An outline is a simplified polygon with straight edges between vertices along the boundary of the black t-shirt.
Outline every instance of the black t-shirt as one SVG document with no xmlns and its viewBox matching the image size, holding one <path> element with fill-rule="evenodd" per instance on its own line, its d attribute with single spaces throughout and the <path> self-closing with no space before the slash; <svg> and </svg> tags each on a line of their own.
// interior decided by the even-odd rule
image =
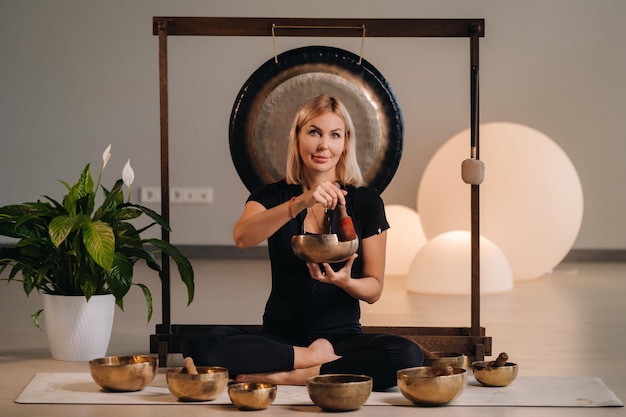
<svg viewBox="0 0 626 417">
<path fill-rule="evenodd" d="M 291 247 L 291 236 L 305 232 L 303 226 L 306 210 L 303 210 L 296 218 L 288 222 L 268 238 L 268 248 L 271 262 L 272 282 L 272 289 L 266 305 L 263 320 L 265 331 L 285 337 L 299 339 L 309 336 L 314 338 L 337 334 L 361 332 L 359 301 L 337 286 L 321 283 L 311 278 L 305 263 L 296 256 Z M 347 186 L 346 208 L 348 215 L 352 217 L 355 230 L 360 240 L 382 232 L 390 227 L 385 216 L 383 201 L 375 190 L 365 187 Z M 262 186 L 251 194 L 248 200 L 257 201 L 267 209 L 277 206 L 302 193 L 301 186 L 288 184 L 283 180 L 278 182 Z M 352 267 L 352 278 L 362 277 L 361 246 L 357 251 L 359 255 Z M 331 213 L 331 230 L 338 230 L 338 213 Z M 345 263 L 343 262 L 330 265 L 336 270 L 340 269 Z"/>
</svg>

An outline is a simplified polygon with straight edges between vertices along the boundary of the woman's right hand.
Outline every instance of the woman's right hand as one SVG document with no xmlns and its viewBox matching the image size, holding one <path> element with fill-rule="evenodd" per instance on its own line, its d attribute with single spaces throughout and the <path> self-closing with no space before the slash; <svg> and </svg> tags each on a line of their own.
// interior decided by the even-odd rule
<svg viewBox="0 0 626 417">
<path fill-rule="evenodd" d="M 298 199 L 300 199 L 299 203 L 304 207 L 301 209 L 309 208 L 318 203 L 322 205 L 324 208 L 334 210 L 338 203 L 345 205 L 345 197 L 348 191 L 342 190 L 335 182 L 325 181 L 304 192 Z"/>
</svg>

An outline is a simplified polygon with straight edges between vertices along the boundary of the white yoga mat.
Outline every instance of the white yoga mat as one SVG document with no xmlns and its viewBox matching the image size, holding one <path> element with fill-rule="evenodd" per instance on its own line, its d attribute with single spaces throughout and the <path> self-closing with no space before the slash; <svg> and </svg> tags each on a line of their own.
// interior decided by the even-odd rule
<svg viewBox="0 0 626 417">
<path fill-rule="evenodd" d="M 535 407 L 601 407 L 624 406 L 623 402 L 598 377 L 532 377 L 518 376 L 514 382 L 506 387 L 498 388 L 481 386 L 470 376 L 467 387 L 457 399 L 448 405 L 453 406 L 504 406 Z M 226 390 L 215 400 L 208 402 L 179 402 L 168 390 L 164 374 L 158 374 L 152 384 L 140 391 L 127 393 L 117 393 L 104 391 L 94 382 L 89 373 L 38 373 L 14 402 L 25 404 L 141 404 L 147 405 L 168 404 L 192 405 L 197 404 L 231 404 Z M 304 387 L 288 386 L 279 386 L 277 397 L 273 405 L 313 405 Z M 396 389 L 385 392 L 372 392 L 365 406 L 414 406 Z"/>
</svg>

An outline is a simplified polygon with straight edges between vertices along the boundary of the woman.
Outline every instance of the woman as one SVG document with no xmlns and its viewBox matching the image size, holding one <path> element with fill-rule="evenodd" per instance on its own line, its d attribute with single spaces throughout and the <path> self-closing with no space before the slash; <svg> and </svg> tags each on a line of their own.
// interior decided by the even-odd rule
<svg viewBox="0 0 626 417">
<path fill-rule="evenodd" d="M 294 119 L 290 132 L 286 176 L 284 180 L 261 187 L 250 195 L 242 215 L 234 227 L 233 238 L 238 248 L 248 248 L 267 240 L 271 264 L 272 288 L 263 317 L 263 333 L 254 334 L 230 327 L 217 327 L 210 335 L 190 339 L 183 350 L 184 356 L 192 356 L 197 363 L 225 366 L 238 381 L 267 382 L 281 384 L 304 385 L 309 376 L 333 373 L 365 374 L 374 377 L 374 389 L 384 389 L 396 385 L 396 370 L 421 365 L 424 356 L 416 344 L 399 336 L 362 333 L 359 300 L 375 303 L 382 294 L 385 263 L 387 221 L 382 200 L 376 191 L 363 186 L 363 178 L 356 159 L 354 128 L 348 112 L 339 100 L 321 94 L 304 104 Z M 309 233 L 319 234 L 338 229 L 339 224 L 336 210 L 338 204 L 344 205 L 352 219 L 360 244 L 356 253 L 345 262 L 323 265 L 302 262 L 291 250 L 291 237 L 296 234 Z"/>
</svg>

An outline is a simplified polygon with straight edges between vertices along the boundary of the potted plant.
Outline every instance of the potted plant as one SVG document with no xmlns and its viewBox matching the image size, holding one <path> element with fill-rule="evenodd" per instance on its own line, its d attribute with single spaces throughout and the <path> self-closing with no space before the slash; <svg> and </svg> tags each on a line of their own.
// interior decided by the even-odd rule
<svg viewBox="0 0 626 417">
<path fill-rule="evenodd" d="M 44 308 L 31 315 L 38 328 L 40 313 L 45 310 L 46 330 L 54 358 L 68 360 L 87 360 L 91 358 L 71 358 L 71 353 L 55 352 L 49 327 L 62 321 L 50 317 L 48 309 L 57 309 L 46 301 L 62 295 L 85 308 L 101 295 L 110 300 L 110 313 L 96 313 L 97 324 L 93 325 L 86 322 L 70 324 L 69 330 L 62 330 L 61 340 L 68 339 L 68 332 L 73 334 L 75 329 L 88 327 L 105 328 L 110 336 L 115 305 L 123 310 L 123 299 L 133 285 L 143 290 L 150 321 L 152 314 L 152 296 L 148 286 L 133 281 L 133 268 L 136 262 L 143 261 L 149 268 L 161 274 L 161 266 L 154 256 L 158 252 L 163 251 L 176 263 L 181 278 L 187 288 L 188 304 L 192 302 L 194 295 L 194 272 L 189 260 L 173 245 L 163 240 L 154 238 L 142 238 L 142 233 L 153 226 L 159 226 L 169 231 L 169 226 L 159 214 L 148 208 L 130 202 L 131 186 L 135 175 L 128 160 L 123 170 L 122 179 L 118 179 L 110 190 L 101 185 L 102 174 L 111 154 L 109 145 L 103 154 L 103 162 L 95 187 L 89 164 L 85 166 L 78 181 L 73 185 L 63 182 L 68 192 L 60 201 L 47 196 L 42 200 L 0 207 L 0 235 L 18 239 L 15 244 L 0 248 L 0 274 L 8 268 L 8 282 L 20 281 L 27 296 L 36 291 L 43 294 Z M 140 228 L 135 227 L 136 220 L 145 215 L 150 223 Z M 96 199 L 99 188 L 102 190 L 102 202 L 96 209 Z M 96 341 L 106 351 L 109 339 Z M 110 317 L 110 325 L 102 323 L 103 316 Z M 123 190 L 125 184 L 128 189 L 128 197 L 125 201 Z M 79 314 L 72 312 L 70 318 Z M 87 342 L 81 341 L 73 344 L 82 344 Z M 95 353 L 95 357 L 104 355 Z"/>
</svg>

